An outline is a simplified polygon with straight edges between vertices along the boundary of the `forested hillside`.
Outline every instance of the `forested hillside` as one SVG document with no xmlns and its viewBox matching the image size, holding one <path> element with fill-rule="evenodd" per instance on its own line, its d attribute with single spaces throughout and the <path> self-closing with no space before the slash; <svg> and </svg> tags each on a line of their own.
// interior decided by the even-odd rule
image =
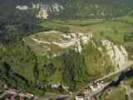
<svg viewBox="0 0 133 100">
<path fill-rule="evenodd" d="M 0 41 L 3 42 L 10 42 L 22 39 L 23 37 L 35 32 L 39 31 L 40 29 L 39 23 L 39 19 L 36 18 L 37 11 L 35 10 L 37 9 L 33 9 L 23 10 L 21 11 L 17 9 L 16 8 L 17 5 L 32 5 L 33 2 L 26 2 L 26 0 L 1 0 L 0 3 Z"/>
<path fill-rule="evenodd" d="M 35 33 L 41 31 L 42 29 L 39 23 L 40 23 L 40 21 L 37 17 L 36 19 L 37 10 L 36 9 L 32 9 L 24 10 L 21 11 L 17 9 L 16 8 L 17 5 L 28 5 L 29 7 L 32 6 L 33 1 L 21 0 L 0 0 L 0 76 L 0 80 L 12 87 L 20 87 L 26 90 L 30 88 L 28 88 L 31 80 L 28 80 L 32 77 L 33 73 L 34 66 L 36 66 L 37 60 L 36 62 L 36 57 L 32 51 L 31 52 L 30 48 L 25 45 L 22 40 L 25 37 Z M 26 72 L 28 69 L 26 68 L 31 68 L 29 73 L 29 78 L 28 78 L 22 75 L 27 74 Z M 23 69 L 22 66 L 25 67 L 25 70 L 21 70 Z"/>
<path fill-rule="evenodd" d="M 65 86 L 68 86 L 70 91 L 75 91 L 79 89 L 83 86 L 94 80 L 112 72 L 120 68 L 119 63 L 125 63 L 129 57 L 122 51 L 126 51 L 124 45 L 130 55 L 129 56 L 130 59 L 133 59 L 132 53 L 133 47 L 132 48 L 133 20 L 133 0 L 0 0 L 0 82 L 2 81 L 10 87 L 14 87 L 21 90 L 30 92 L 39 95 L 45 95 L 45 93 L 65 93 L 60 90 L 55 90 L 48 86 L 61 84 Z M 37 17 L 38 13 L 43 8 L 48 14 L 48 19 L 43 20 Z M 17 5 L 21 8 L 26 7 L 26 9 L 17 9 Z M 115 65 L 113 60 L 116 60 Z M 39 7 L 35 7 L 38 5 L 39 3 Z M 87 44 L 83 44 L 84 41 Z M 109 48 L 109 50 L 105 50 Z"/>
<path fill-rule="evenodd" d="M 8 12 L 10 11 L 9 8 L 14 8 L 18 5 L 26 5 L 32 8 L 33 4 L 41 4 L 46 6 L 48 11 L 50 19 L 51 18 L 69 18 L 73 19 L 78 18 L 110 18 L 119 17 L 128 14 L 132 14 L 132 12 L 133 6 L 132 8 L 133 1 L 131 0 L 99 0 L 101 1 L 97 0 L 31 0 L 27 2 L 27 0 L 3 0 L 5 1 L 0 1 L 1 9 L 4 9 L 3 6 L 6 6 L 5 10 L 8 10 Z M 61 11 L 57 13 L 55 13 L 55 9 L 57 9 L 59 4 L 60 5 L 64 8 L 59 10 Z"/>
<path fill-rule="evenodd" d="M 42 4 L 48 4 L 50 6 L 53 4 L 57 3 L 58 4 L 63 6 L 64 8 L 65 9 L 61 10 L 59 14 L 55 14 L 56 16 L 57 18 L 57 16 L 63 18 L 112 18 L 121 16 L 126 14 L 131 13 L 131 11 L 133 8 L 132 6 L 133 2 L 132 0 L 40 0 L 44 3 Z M 52 15 L 53 17 L 53 14 Z"/>
</svg>

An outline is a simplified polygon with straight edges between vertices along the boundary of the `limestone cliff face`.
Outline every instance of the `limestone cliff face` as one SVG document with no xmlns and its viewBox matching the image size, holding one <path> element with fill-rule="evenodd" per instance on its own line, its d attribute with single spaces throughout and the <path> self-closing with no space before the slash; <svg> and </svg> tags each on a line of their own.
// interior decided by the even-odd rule
<svg viewBox="0 0 133 100">
<path fill-rule="evenodd" d="M 60 11 L 64 9 L 65 8 L 61 5 L 57 3 L 52 3 L 54 4 L 42 4 L 40 5 L 40 9 L 38 15 L 36 16 L 43 19 L 47 19 L 48 18 L 50 14 L 55 14 L 55 15 L 59 13 Z M 38 7 L 38 4 L 37 4 L 35 5 L 34 6 L 34 7 Z"/>
<path fill-rule="evenodd" d="M 105 48 L 106 52 L 109 56 L 112 62 L 116 67 L 116 69 L 118 69 L 126 66 L 128 59 L 128 53 L 127 53 L 125 48 L 121 45 L 119 45 L 119 46 L 108 40 L 102 40 L 102 44 Z"/>
<path fill-rule="evenodd" d="M 118 70 L 124 67 L 126 67 L 126 65 L 128 61 L 128 54 L 125 48 L 123 47 L 125 46 L 119 45 L 118 45 L 114 43 L 109 40 L 103 40 L 97 41 L 102 45 L 97 45 L 93 39 L 94 38 L 92 34 L 90 33 L 84 34 L 83 36 L 83 33 L 80 33 L 76 34 L 72 33 L 73 37 L 76 40 L 74 44 L 75 46 L 75 51 L 76 51 L 81 53 L 82 51 L 82 47 L 86 45 L 87 43 L 91 42 L 94 46 L 96 48 L 102 53 L 106 53 L 109 57 L 112 63 L 116 68 L 116 70 Z"/>
<path fill-rule="evenodd" d="M 16 9 L 21 10 L 35 9 L 38 9 L 39 10 L 37 16 L 37 17 L 42 19 L 46 19 L 50 16 L 49 15 L 53 14 L 51 15 L 58 15 L 59 12 L 65 8 L 62 6 L 62 5 L 55 2 L 56 3 L 48 4 L 40 4 L 38 3 L 34 4 L 33 2 L 32 6 L 24 5 L 18 5 L 17 4 Z"/>
<path fill-rule="evenodd" d="M 101 53 L 106 54 L 108 55 L 112 63 L 115 67 L 115 70 L 118 70 L 124 67 L 126 67 L 128 60 L 128 54 L 126 50 L 123 45 L 118 45 L 114 43 L 109 40 L 101 40 L 97 42 L 101 43 L 101 45 L 98 45 L 94 42 L 96 41 L 91 40 L 89 39 L 91 38 L 87 39 L 91 41 L 90 42 L 94 45 L 94 47 L 98 49 Z M 82 42 L 81 41 L 77 47 L 77 49 L 80 53 L 82 49 L 82 45 L 86 44 Z M 84 37 L 87 38 L 87 37 L 88 36 Z"/>
<path fill-rule="evenodd" d="M 101 45 L 97 45 L 93 39 L 94 38 L 92 34 L 90 33 L 85 33 L 87 34 L 82 33 L 78 33 L 76 34 L 72 33 L 71 35 L 74 37 L 72 37 L 75 41 L 75 42 L 73 41 L 74 44 L 72 45 L 75 45 L 74 48 L 76 52 L 82 53 L 82 47 L 89 43 L 89 42 L 93 44 L 95 48 L 99 50 L 100 52 L 104 54 L 105 52 L 108 55 L 112 63 L 115 67 L 116 69 L 114 70 L 118 70 L 124 67 L 126 67 L 126 65 L 128 61 L 128 54 L 125 48 L 123 47 L 125 46 L 119 45 L 118 45 L 114 43 L 109 40 L 101 40 L 97 42 L 101 43 Z"/>
</svg>

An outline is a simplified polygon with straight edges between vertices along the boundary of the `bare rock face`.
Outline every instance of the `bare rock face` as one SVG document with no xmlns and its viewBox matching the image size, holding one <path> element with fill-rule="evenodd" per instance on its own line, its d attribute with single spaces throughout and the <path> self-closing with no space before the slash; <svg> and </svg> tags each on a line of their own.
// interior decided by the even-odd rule
<svg viewBox="0 0 133 100">
<path fill-rule="evenodd" d="M 128 59 L 128 53 L 127 53 L 125 48 L 121 45 L 119 46 L 108 40 L 102 40 L 102 44 L 105 48 L 105 50 L 110 58 L 112 62 L 116 67 L 117 65 L 116 69 L 119 69 L 125 67 L 127 63 Z"/>
<path fill-rule="evenodd" d="M 128 60 L 128 54 L 125 48 L 121 45 L 117 45 L 114 43 L 108 40 L 102 40 L 98 42 L 101 42 L 101 45 L 100 46 L 96 45 L 95 41 L 92 39 L 93 37 L 91 33 L 86 33 L 88 34 L 82 33 L 78 33 L 76 34 L 72 33 L 71 36 L 72 34 L 72 38 L 71 38 L 73 42 L 73 45 L 75 45 L 75 51 L 81 53 L 82 51 L 83 46 L 89 43 L 90 41 L 94 46 L 94 47 L 98 49 L 101 53 L 106 53 L 109 57 L 113 65 L 117 67 L 115 67 L 116 69 L 117 70 L 118 70 L 124 67 L 126 67 Z"/>
<path fill-rule="evenodd" d="M 85 35 L 82 33 L 78 33 L 77 37 L 77 41 L 75 43 L 75 51 L 79 52 L 80 54 L 82 51 L 82 46 L 88 44 L 90 41 L 94 46 L 95 48 L 99 49 L 100 52 L 105 53 L 109 56 L 110 59 L 113 65 L 115 66 L 116 70 L 118 70 L 124 67 L 126 67 L 128 60 L 128 54 L 126 50 L 122 45 L 118 45 L 114 43 L 109 40 L 102 40 L 98 42 L 101 42 L 100 48 L 98 45 L 97 46 L 94 40 L 92 39 L 93 37 L 91 33 L 89 33 L 86 35 Z M 105 49 L 105 52 L 104 51 Z"/>
<path fill-rule="evenodd" d="M 40 4 L 38 3 L 34 4 L 33 2 L 32 6 L 24 5 L 18 5 L 17 4 L 16 9 L 23 11 L 22 10 L 34 9 L 38 9 L 39 10 L 37 16 L 39 18 L 44 19 L 48 19 L 50 13 L 51 14 L 57 14 L 62 10 L 65 8 L 60 4 L 56 3 L 50 4 Z"/>
<path fill-rule="evenodd" d="M 40 9 L 38 14 L 37 17 L 42 19 L 46 19 L 50 16 L 48 15 L 52 13 L 53 14 L 57 14 L 62 10 L 65 8 L 61 5 L 57 3 L 55 3 L 50 5 L 48 4 L 42 4 L 40 5 Z M 38 7 L 38 4 L 37 4 L 32 7 Z"/>
<path fill-rule="evenodd" d="M 26 5 L 24 5 L 20 6 L 22 5 L 18 5 L 17 4 L 16 9 L 21 10 L 28 10 L 30 8 Z"/>
</svg>

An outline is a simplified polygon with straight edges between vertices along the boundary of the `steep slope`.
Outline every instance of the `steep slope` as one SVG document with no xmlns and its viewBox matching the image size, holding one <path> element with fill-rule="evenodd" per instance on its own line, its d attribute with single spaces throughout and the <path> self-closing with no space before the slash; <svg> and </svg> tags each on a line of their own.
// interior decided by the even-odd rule
<svg viewBox="0 0 133 100">
<path fill-rule="evenodd" d="M 48 13 L 49 17 L 56 18 L 54 17 L 65 18 L 96 18 L 111 18 L 120 16 L 125 15 L 131 12 L 133 8 L 132 6 L 133 2 L 132 0 L 102 0 L 98 1 L 100 0 L 42 0 L 42 7 L 44 11 Z M 41 11 L 42 13 L 44 12 L 42 11 Z"/>
<path fill-rule="evenodd" d="M 83 83 L 88 80 L 93 80 L 103 76 L 109 73 L 120 69 L 124 67 L 125 67 L 126 64 L 128 60 L 128 55 L 124 47 L 121 45 L 116 44 L 108 40 L 98 40 L 94 37 L 93 37 L 91 33 L 71 33 L 65 34 L 61 32 L 55 31 L 50 31 L 48 32 L 42 32 L 31 36 L 24 39 L 25 44 L 27 44 L 35 53 L 38 57 L 39 61 L 38 70 L 39 71 L 38 78 L 40 82 L 44 80 L 51 83 L 60 83 L 60 82 L 70 86 L 77 86 L 77 84 Z"/>
<path fill-rule="evenodd" d="M 109 73 L 119 69 L 123 68 L 127 61 L 128 57 L 126 52 L 124 48 L 123 47 L 108 40 L 98 40 L 90 33 L 70 33 L 66 34 L 61 32 L 55 31 L 51 31 L 47 32 L 43 32 L 24 38 L 24 43 L 17 43 L 16 45 L 12 45 L 8 46 L 0 45 L 0 72 L 1 76 L 0 77 L 3 82 L 5 82 L 12 86 L 17 86 L 18 88 L 22 88 L 29 91 L 34 90 L 33 92 L 40 93 L 35 91 L 49 91 L 49 88 L 45 88 L 50 84 L 63 84 L 70 87 L 70 89 L 74 90 L 79 88 L 87 82 L 101 77 Z M 107 43 L 103 42 L 105 41 L 109 41 Z M 40 90 L 35 90 L 38 89 Z"/>
</svg>

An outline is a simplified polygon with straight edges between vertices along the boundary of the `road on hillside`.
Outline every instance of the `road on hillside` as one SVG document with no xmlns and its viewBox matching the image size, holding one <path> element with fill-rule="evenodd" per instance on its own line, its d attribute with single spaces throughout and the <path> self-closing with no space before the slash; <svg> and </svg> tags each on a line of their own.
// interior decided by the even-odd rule
<svg viewBox="0 0 133 100">
<path fill-rule="evenodd" d="M 133 65 L 133 61 L 130 61 L 127 63 L 128 64 L 123 67 L 121 68 L 123 69 L 120 69 L 107 75 L 103 77 L 98 79 L 95 81 L 93 82 L 97 83 L 106 79 L 110 77 L 118 74 L 126 70 L 132 66 Z M 103 84 L 105 85 L 92 93 L 91 92 L 89 96 L 93 96 L 100 92 L 107 86 L 111 83 L 110 82 L 106 84 Z M 77 95 L 78 94 L 86 88 L 90 86 L 90 84 L 88 84 L 88 85 L 81 89 L 77 92 L 73 95 Z"/>
<path fill-rule="evenodd" d="M 101 81 L 115 75 L 120 73 L 131 67 L 133 65 L 133 61 L 129 61 L 127 65 L 124 66 L 120 69 L 105 76 L 101 78 L 96 80 L 95 82 Z"/>
</svg>

